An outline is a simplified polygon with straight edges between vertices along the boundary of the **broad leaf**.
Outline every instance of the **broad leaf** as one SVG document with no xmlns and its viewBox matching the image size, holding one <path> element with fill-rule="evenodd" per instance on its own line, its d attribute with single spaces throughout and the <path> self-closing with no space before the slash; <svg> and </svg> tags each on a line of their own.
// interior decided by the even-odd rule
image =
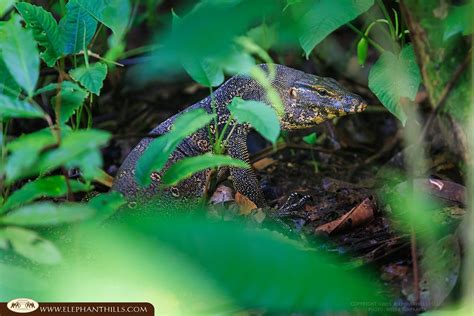
<svg viewBox="0 0 474 316">
<path fill-rule="evenodd" d="M 20 86 L 24 88 L 28 95 L 32 95 L 38 80 L 39 74 L 39 53 L 31 31 L 22 28 L 17 18 L 13 18 L 2 27 L 4 34 L 2 35 L 3 39 L 0 43 L 0 47 L 3 60 L 11 75 Z"/>
<path fill-rule="evenodd" d="M 44 117 L 44 112 L 39 108 L 32 105 L 26 101 L 12 98 L 5 95 L 0 94 L 0 117 L 9 118 L 39 118 Z"/>
<path fill-rule="evenodd" d="M 111 192 L 105 193 L 100 194 L 91 199 L 88 203 L 88 205 L 96 210 L 96 215 L 86 222 L 90 223 L 100 223 L 107 219 L 115 213 L 120 207 L 126 203 L 126 201 L 122 195 L 118 192 L 112 191 Z"/>
<path fill-rule="evenodd" d="M 99 96 L 101 89 L 103 85 L 103 82 L 107 74 L 107 66 L 102 63 L 96 63 L 88 67 L 84 65 L 78 68 L 74 69 L 69 72 L 71 76 L 74 80 L 78 82 L 84 87 L 91 92 Z"/>
<path fill-rule="evenodd" d="M 49 67 L 51 67 L 55 64 L 56 60 L 61 57 L 63 49 L 62 40 L 58 25 L 52 14 L 41 7 L 24 2 L 21 2 L 16 5 L 17 9 L 23 17 L 26 23 L 28 28 L 32 29 L 34 38 L 43 49 L 40 55 Z"/>
<path fill-rule="evenodd" d="M 0 17 L 2 17 L 7 11 L 8 10 L 13 6 L 16 0 L 4 0 L 0 1 Z"/>
<path fill-rule="evenodd" d="M 369 9 L 373 4 L 373 0 L 322 0 L 318 1 L 304 1 L 300 4 L 295 4 L 290 7 L 294 11 L 295 15 L 302 15 L 299 19 L 299 26 L 300 30 L 299 39 L 301 45 L 307 57 L 310 54 L 314 47 L 328 35 L 338 28 L 354 19 L 361 14 Z"/>
<path fill-rule="evenodd" d="M 275 144 L 280 132 L 280 125 L 278 117 L 274 109 L 262 102 L 256 101 L 247 101 L 236 96 L 228 106 L 229 109 L 233 117 L 240 123 L 248 123 L 260 133 L 264 137 L 271 142 Z"/>
<path fill-rule="evenodd" d="M 405 97 L 414 100 L 420 84 L 421 78 L 418 66 L 416 62 L 414 51 L 412 45 L 408 45 L 400 52 L 400 56 L 396 56 L 392 53 L 388 51 L 384 52 L 372 67 L 369 74 L 369 87 L 375 94 L 385 107 L 399 119 L 404 124 L 406 120 L 406 115 L 400 104 L 400 98 Z"/>
<path fill-rule="evenodd" d="M 1 94 L 15 98 L 19 96 L 21 88 L 19 86 L 11 75 L 4 62 L 0 52 L 0 96 Z"/>
<path fill-rule="evenodd" d="M 162 169 L 166 163 L 169 157 L 176 148 L 185 138 L 206 125 L 214 116 L 209 114 L 202 109 L 197 109 L 185 112 L 178 116 L 171 131 L 164 135 L 157 138 L 151 142 L 136 164 L 136 179 L 139 184 L 143 186 L 150 184 L 151 181 L 149 176 L 153 171 Z"/>
<path fill-rule="evenodd" d="M 60 117 L 59 121 L 62 123 L 67 122 L 69 119 L 75 112 L 78 109 L 82 106 L 88 94 L 85 90 L 76 85 L 72 86 L 68 85 L 68 86 L 61 86 L 60 97 L 61 106 L 60 109 Z M 58 95 L 57 95 L 51 99 L 51 104 L 54 109 L 56 104 L 58 100 Z"/>
<path fill-rule="evenodd" d="M 38 198 L 49 197 L 60 197 L 66 195 L 68 191 L 66 181 L 64 176 L 52 176 L 44 178 L 40 178 L 26 184 L 22 187 L 11 194 L 6 201 L 0 208 L 0 214 L 4 213 L 8 210 L 30 202 Z M 69 180 L 70 187 L 73 192 L 86 191 L 90 189 L 91 187 L 76 180 Z"/>
<path fill-rule="evenodd" d="M 6 238 L 10 243 L 14 251 L 27 258 L 38 263 L 45 264 L 56 264 L 61 261 L 62 257 L 59 251 L 51 241 L 42 238 L 34 231 L 16 227 L 7 227 L 0 230 L 0 235 Z"/>
<path fill-rule="evenodd" d="M 88 45 L 95 33 L 97 26 L 97 22 L 79 3 L 80 0 L 71 0 L 66 4 L 67 13 L 61 20 L 59 24 L 64 44 L 64 49 L 63 53 L 68 54 L 77 53 L 82 50 Z"/>
<path fill-rule="evenodd" d="M 205 153 L 207 154 L 182 159 L 172 165 L 165 173 L 162 180 L 163 185 L 170 186 L 175 185 L 181 181 L 191 176 L 197 172 L 212 168 L 224 166 L 230 166 L 240 168 L 251 168 L 248 164 L 241 160 L 224 155 L 215 155 L 211 153 Z"/>
<path fill-rule="evenodd" d="M 38 202 L 38 203 L 27 205 L 3 215 L 0 219 L 0 223 L 21 226 L 47 226 L 56 225 L 81 221 L 90 217 L 96 213 L 94 209 L 84 204 L 76 203 L 67 203 L 57 204 L 50 202 Z"/>
<path fill-rule="evenodd" d="M 474 33 L 474 25 L 472 22 L 472 13 L 474 9 L 474 5 L 471 0 L 471 2 L 463 6 L 455 6 L 451 7 L 449 13 L 447 17 L 444 21 L 445 25 L 445 29 L 443 37 L 444 42 L 458 33 L 462 33 L 462 35 L 468 35 Z"/>
</svg>

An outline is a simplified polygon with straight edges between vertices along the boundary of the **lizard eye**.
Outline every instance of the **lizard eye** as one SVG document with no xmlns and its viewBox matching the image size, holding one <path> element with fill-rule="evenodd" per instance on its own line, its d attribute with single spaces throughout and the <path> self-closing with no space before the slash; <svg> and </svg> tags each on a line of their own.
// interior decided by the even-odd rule
<svg viewBox="0 0 474 316">
<path fill-rule="evenodd" d="M 325 97 L 329 95 L 328 91 L 324 89 L 316 89 L 316 92 L 321 96 Z"/>
<path fill-rule="evenodd" d="M 294 98 L 298 97 L 297 96 L 297 92 L 295 88 L 290 88 L 290 96 Z"/>
</svg>

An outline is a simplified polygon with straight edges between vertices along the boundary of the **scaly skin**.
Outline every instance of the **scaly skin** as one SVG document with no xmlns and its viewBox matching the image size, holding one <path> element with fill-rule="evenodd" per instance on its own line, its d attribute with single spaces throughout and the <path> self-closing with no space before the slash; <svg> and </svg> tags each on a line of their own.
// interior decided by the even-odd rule
<svg viewBox="0 0 474 316">
<path fill-rule="evenodd" d="M 310 127 L 330 119 L 352 113 L 364 111 L 366 105 L 360 97 L 346 90 L 333 79 L 313 75 L 281 65 L 274 65 L 276 73 L 272 85 L 279 94 L 283 104 L 285 113 L 280 119 L 281 129 L 286 130 L 292 130 Z M 200 155 L 212 150 L 209 133 L 215 134 L 215 126 L 213 122 L 207 127 L 203 128 L 186 138 L 169 158 L 164 170 L 151 174 L 152 182 L 150 186 L 142 188 L 135 182 L 135 164 L 153 139 L 149 138 L 143 138 L 127 157 L 120 168 L 111 189 L 121 192 L 130 200 L 141 199 L 149 199 L 158 196 L 186 199 L 198 198 L 205 193 L 210 171 L 199 172 L 175 186 L 165 190 L 158 190 L 161 177 L 166 169 L 175 162 L 183 158 Z M 266 99 L 266 92 L 256 81 L 246 76 L 235 76 L 228 80 L 214 93 L 217 115 L 217 129 L 222 130 L 230 115 L 227 106 L 234 97 L 238 96 L 246 100 L 254 100 L 268 103 Z M 236 190 L 249 198 L 259 207 L 265 207 L 266 203 L 255 174 L 251 169 L 242 169 L 230 168 L 230 172 Z M 249 162 L 249 156 L 246 141 L 250 127 L 234 122 L 235 126 L 226 148 L 230 156 Z M 211 97 L 208 97 L 175 115 L 159 125 L 150 132 L 155 135 L 161 135 L 170 130 L 175 119 L 186 110 L 201 108 L 212 114 Z M 268 72 L 268 65 L 259 65 L 262 69 Z"/>
</svg>

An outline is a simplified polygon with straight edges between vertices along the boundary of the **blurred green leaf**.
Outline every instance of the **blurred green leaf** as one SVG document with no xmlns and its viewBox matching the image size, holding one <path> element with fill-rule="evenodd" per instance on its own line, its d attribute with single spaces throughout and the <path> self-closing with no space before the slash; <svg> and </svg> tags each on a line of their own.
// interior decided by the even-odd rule
<svg viewBox="0 0 474 316">
<path fill-rule="evenodd" d="M 15 5 L 17 9 L 20 13 L 25 21 L 28 28 L 32 29 L 34 37 L 38 44 L 43 47 L 44 51 L 40 53 L 40 55 L 48 66 L 50 67 L 54 66 L 55 62 L 62 56 L 63 46 L 61 35 L 56 21 L 53 17 L 51 13 L 43 9 L 42 7 L 29 4 L 25 2 L 21 2 Z"/>
<path fill-rule="evenodd" d="M 384 52 L 372 67 L 369 74 L 369 87 L 375 94 L 385 107 L 393 114 L 405 125 L 406 115 L 400 104 L 400 97 L 406 97 L 411 100 L 414 100 L 421 81 L 421 76 L 417 65 L 413 48 L 410 44 L 402 49 L 399 56 L 396 56 L 392 53 L 388 51 Z"/>
<path fill-rule="evenodd" d="M 16 98 L 19 96 L 21 89 L 9 72 L 2 58 L 1 52 L 0 54 L 0 95 L 4 94 L 3 95 L 11 97 Z"/>
<path fill-rule="evenodd" d="M 107 66 L 104 64 L 99 62 L 87 67 L 85 65 L 75 69 L 72 69 L 69 73 L 74 80 L 78 82 L 84 87 L 91 92 L 99 96 L 101 89 L 103 85 L 103 82 L 106 77 L 107 73 Z"/>
<path fill-rule="evenodd" d="M 60 97 L 61 106 L 60 111 L 60 123 L 64 123 L 68 121 L 70 117 L 74 114 L 76 110 L 80 108 L 83 104 L 85 99 L 88 95 L 88 93 L 77 85 L 74 86 L 67 85 L 61 86 Z M 58 94 L 51 99 L 51 104 L 54 110 L 57 100 Z"/>
<path fill-rule="evenodd" d="M 357 48 L 357 53 L 358 61 L 359 65 L 364 65 L 366 61 L 368 54 L 368 42 L 366 38 L 364 37 L 363 37 L 358 41 Z"/>
<path fill-rule="evenodd" d="M 1 1 L 0 2 L 0 17 L 2 17 L 7 11 L 8 10 L 13 6 L 16 1 L 17 0 L 3 0 Z"/>
<path fill-rule="evenodd" d="M 269 50 L 277 41 L 277 34 L 275 26 L 270 26 L 266 23 L 262 23 L 262 24 L 256 27 L 251 29 L 247 32 L 247 36 L 251 38 L 253 42 L 265 50 Z"/>
<path fill-rule="evenodd" d="M 444 21 L 445 25 L 445 29 L 443 39 L 445 41 L 457 34 L 460 33 L 465 36 L 474 33 L 474 24 L 472 21 L 472 12 L 474 12 L 474 4 L 472 1 L 467 4 L 462 6 L 454 6 L 450 8 L 449 13 L 447 17 Z"/>
<path fill-rule="evenodd" d="M 62 84 L 56 83 L 51 83 L 43 87 L 36 90 L 34 94 L 34 96 L 44 93 L 50 92 L 53 91 L 57 91 L 60 86 L 62 90 L 63 89 L 80 90 L 81 90 L 81 87 L 75 83 L 71 81 L 69 81 L 65 80 L 60 83 Z"/>
<path fill-rule="evenodd" d="M 240 123 L 248 123 L 260 133 L 265 138 L 275 144 L 280 132 L 280 125 L 278 117 L 274 109 L 262 102 L 256 101 L 246 101 L 239 97 L 235 97 L 228 106 L 229 109 L 233 117 Z"/>
<path fill-rule="evenodd" d="M 304 1 L 291 5 L 290 9 L 294 10 L 295 16 L 300 15 L 299 20 L 299 26 L 300 30 L 299 39 L 301 46 L 308 57 L 315 46 L 331 33 L 340 27 L 354 19 L 361 14 L 369 9 L 373 4 L 373 0 L 340 0 L 336 1 L 330 0 L 322 0 L 320 1 Z"/>
<path fill-rule="evenodd" d="M 65 178 L 64 176 L 52 176 L 48 177 L 42 178 L 29 182 L 13 192 L 7 199 L 5 203 L 0 208 L 0 215 L 11 209 L 30 202 L 38 198 L 47 197 L 60 197 L 66 195 L 68 191 Z M 73 192 L 83 191 L 87 191 L 91 189 L 91 187 L 76 180 L 69 180 L 69 183 Z"/>
<path fill-rule="evenodd" d="M 45 116 L 44 112 L 39 108 L 32 105 L 26 101 L 12 98 L 5 95 L 0 94 L 0 117 L 9 118 L 41 118 Z"/>
<path fill-rule="evenodd" d="M 126 203 L 125 198 L 119 192 L 111 191 L 112 192 L 104 193 L 100 194 L 91 199 L 88 203 L 88 205 L 96 210 L 96 215 L 92 218 L 87 221 L 87 223 L 93 222 L 96 223 L 100 223 L 104 221 L 114 214 L 120 207 Z"/>
<path fill-rule="evenodd" d="M 50 129 L 44 129 L 39 131 L 23 135 L 7 144 L 7 149 L 9 153 L 5 166 L 5 170 L 7 183 L 12 183 L 23 176 L 28 169 L 29 171 L 36 161 L 42 149 L 55 143 L 56 139 L 52 134 Z"/>
<path fill-rule="evenodd" d="M 317 140 L 317 135 L 314 131 L 313 133 L 307 135 L 303 137 L 303 141 L 310 145 L 312 145 L 316 144 Z"/>
<path fill-rule="evenodd" d="M 46 290 L 48 282 L 45 282 L 45 280 L 41 279 L 37 272 L 36 273 L 29 269 L 15 265 L 7 264 L 0 262 L 0 275 L 2 282 L 0 282 L 0 293 L 2 293 L 2 297 L 7 297 L 7 292 L 9 297 L 19 297 L 19 294 L 31 293 L 33 292 L 38 293 Z M 25 284 L 28 284 L 28 288 L 25 290 Z"/>
<path fill-rule="evenodd" d="M 68 54 L 72 54 L 77 53 L 84 49 L 84 47 L 88 45 L 95 33 L 97 26 L 97 22 L 78 2 L 82 0 L 69 0 L 66 6 L 67 13 L 60 21 L 59 25 L 64 43 L 64 49 L 63 53 Z"/>
<path fill-rule="evenodd" d="M 42 238 L 34 231 L 18 227 L 7 227 L 0 230 L 0 235 L 8 239 L 14 251 L 23 256 L 35 262 L 45 264 L 57 264 L 61 261 L 62 257 L 59 251 L 51 241 Z"/>
<path fill-rule="evenodd" d="M 199 156 L 185 158 L 171 165 L 162 178 L 163 185 L 168 186 L 172 186 L 177 184 L 181 181 L 193 175 L 194 173 L 208 169 L 224 166 L 230 166 L 240 168 L 251 168 L 248 164 L 241 160 L 232 158 L 233 157 L 222 155 L 215 155 L 211 153 L 207 153 Z"/>
<path fill-rule="evenodd" d="M 79 203 L 65 203 L 57 204 L 50 202 L 37 202 L 39 203 L 30 204 L 11 211 L 0 217 L 0 223 L 9 225 L 24 226 L 50 226 L 81 221 L 94 215 L 95 210 L 89 206 Z"/>
<path fill-rule="evenodd" d="M 24 88 L 28 95 L 32 94 L 35 88 L 39 75 L 39 53 L 31 31 L 23 28 L 20 23 L 18 16 L 14 16 L 13 18 L 2 26 L 4 32 L 2 41 L 0 41 L 0 47 L 4 62 L 10 73 L 17 83 Z"/>
<path fill-rule="evenodd" d="M 153 171 L 162 169 L 166 163 L 169 157 L 176 148 L 185 138 L 204 126 L 209 123 L 214 116 L 201 109 L 195 109 L 183 113 L 177 117 L 170 132 L 153 140 L 148 146 L 136 164 L 136 172 L 135 177 L 138 183 L 143 186 L 147 185 L 151 183 L 150 175 Z"/>
</svg>

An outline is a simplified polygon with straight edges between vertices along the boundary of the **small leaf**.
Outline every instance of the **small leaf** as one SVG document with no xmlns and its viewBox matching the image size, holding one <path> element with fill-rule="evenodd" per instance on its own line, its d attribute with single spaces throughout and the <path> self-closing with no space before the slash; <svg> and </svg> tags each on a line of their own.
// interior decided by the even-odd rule
<svg viewBox="0 0 474 316">
<path fill-rule="evenodd" d="M 42 238 L 34 231 L 16 227 L 6 227 L 0 231 L 0 235 L 2 235 L 8 239 L 14 251 L 23 256 L 38 263 L 47 264 L 57 264 L 61 261 L 62 257 L 59 251 L 52 242 Z"/>
<path fill-rule="evenodd" d="M 136 174 L 135 176 L 138 183 L 143 186 L 150 184 L 151 181 L 149 176 L 154 171 L 158 171 L 162 169 L 166 163 L 169 157 L 176 148 L 185 138 L 206 125 L 214 116 L 206 112 L 202 109 L 196 109 L 185 112 L 178 116 L 174 123 L 171 131 L 164 135 L 157 138 L 150 143 L 136 164 Z"/>
<path fill-rule="evenodd" d="M 45 10 L 41 7 L 24 2 L 21 2 L 15 5 L 18 11 L 19 11 L 26 23 L 28 28 L 32 29 L 34 37 L 38 44 L 44 48 L 44 50 L 40 55 L 49 67 L 51 67 L 55 64 L 56 60 L 60 58 L 62 54 L 63 48 L 61 35 L 56 21 L 53 17 L 51 13 Z"/>
<path fill-rule="evenodd" d="M 8 210 L 30 202 L 38 198 L 49 197 L 60 197 L 66 195 L 68 191 L 66 181 L 64 176 L 51 176 L 49 177 L 37 179 L 26 184 L 11 194 L 0 209 L 0 214 L 4 213 Z M 91 187 L 76 180 L 69 180 L 69 183 L 73 192 L 84 191 L 90 190 Z"/>
<path fill-rule="evenodd" d="M 310 54 L 314 47 L 324 39 L 328 35 L 338 28 L 354 19 L 361 14 L 369 9 L 373 4 L 373 0 L 340 0 L 336 1 L 330 0 L 320 0 L 322 1 L 309 2 L 303 3 L 303 6 L 296 4 L 292 5 L 290 8 L 295 11 L 295 15 L 303 15 L 298 18 L 300 22 L 299 28 L 300 28 L 299 40 L 301 45 L 307 56 Z M 309 8 L 304 5 L 310 5 Z"/>
<path fill-rule="evenodd" d="M 81 221 L 90 217 L 95 213 L 94 209 L 83 204 L 77 203 L 67 203 L 57 204 L 50 202 L 38 202 L 38 203 L 27 205 L 3 215 L 0 219 L 0 223 L 21 226 L 47 226 L 56 225 Z"/>
<path fill-rule="evenodd" d="M 97 26 L 97 21 L 79 4 L 79 0 L 69 0 L 66 6 L 67 13 L 60 21 L 59 25 L 61 32 L 64 45 L 64 49 L 63 53 L 68 54 L 72 54 L 80 52 L 84 47 L 88 45 L 95 33 Z"/>
<path fill-rule="evenodd" d="M 182 159 L 175 163 L 167 170 L 162 179 L 163 185 L 168 186 L 176 185 L 176 184 L 197 172 L 212 168 L 224 166 L 230 166 L 240 168 L 251 168 L 248 164 L 241 160 L 233 158 L 229 156 L 221 155 L 215 155 L 211 153 L 205 153 L 207 154 Z"/>
<path fill-rule="evenodd" d="M 45 93 L 58 90 L 59 86 L 61 86 L 61 90 L 62 89 L 81 90 L 82 88 L 80 86 L 73 82 L 65 80 L 66 81 L 62 81 L 61 85 L 58 83 L 51 83 L 41 88 L 36 90 L 33 95 L 34 96 Z"/>
<path fill-rule="evenodd" d="M 405 97 L 414 100 L 421 81 L 421 76 L 417 65 L 413 48 L 411 45 L 408 45 L 401 51 L 399 56 L 396 56 L 392 53 L 388 51 L 384 52 L 372 67 L 369 74 L 369 87 L 375 94 L 386 108 L 392 113 L 404 124 L 406 120 L 406 115 L 400 104 L 400 98 Z"/>
<path fill-rule="evenodd" d="M 20 86 L 24 88 L 28 95 L 32 94 L 35 88 L 39 75 L 39 53 L 31 31 L 23 29 L 21 26 L 18 19 L 14 17 L 2 26 L 4 32 L 2 41 L 0 41 L 0 47 L 3 60 L 11 75 Z"/>
<path fill-rule="evenodd" d="M 32 105 L 26 101 L 12 98 L 5 95 L 0 94 L 0 117 L 9 118 L 39 118 L 44 117 L 45 114 L 39 108 Z"/>
<path fill-rule="evenodd" d="M 61 87 L 60 95 L 61 95 L 60 99 L 61 103 L 60 112 L 60 120 L 59 118 L 60 123 L 66 123 L 69 119 L 75 112 L 78 109 L 83 105 L 84 101 L 88 95 L 86 91 L 76 85 L 76 87 Z M 51 99 L 51 104 L 54 109 L 57 101 L 58 95 L 57 95 Z"/>
<path fill-rule="evenodd" d="M 247 101 L 236 96 L 228 106 L 229 110 L 239 123 L 248 123 L 260 133 L 265 138 L 275 144 L 280 132 L 280 125 L 278 117 L 274 109 L 262 102 L 256 101 Z"/>
<path fill-rule="evenodd" d="M 303 137 L 303 141 L 310 145 L 314 145 L 317 141 L 317 134 L 314 132 L 308 135 Z"/>
<path fill-rule="evenodd" d="M 84 87 L 91 92 L 99 96 L 101 89 L 103 85 L 103 82 L 107 74 L 107 66 L 102 63 L 96 63 L 88 67 L 86 66 L 82 66 L 78 68 L 74 69 L 69 72 L 71 76 L 74 80 L 78 82 Z"/>
<path fill-rule="evenodd" d="M 362 37 L 359 41 L 357 45 L 357 51 L 358 61 L 359 65 L 364 65 L 366 61 L 368 54 L 368 42 L 366 38 L 364 37 Z"/>
</svg>

